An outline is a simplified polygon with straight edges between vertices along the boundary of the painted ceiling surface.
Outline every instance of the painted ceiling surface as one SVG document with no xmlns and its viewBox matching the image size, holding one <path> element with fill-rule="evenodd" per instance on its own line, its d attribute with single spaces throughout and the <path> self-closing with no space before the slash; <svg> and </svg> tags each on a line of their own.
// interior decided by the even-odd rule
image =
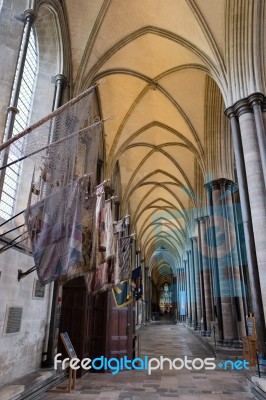
<svg viewBox="0 0 266 400">
<path fill-rule="evenodd" d="M 141 249 L 145 262 L 156 266 L 153 276 L 154 282 L 162 275 L 169 276 L 172 267 L 178 267 L 183 253 L 186 238 L 193 233 L 188 233 L 196 189 L 196 169 L 204 177 L 207 172 L 205 153 L 205 111 L 206 81 L 211 75 L 222 94 L 226 86 L 224 75 L 225 0 L 107 0 L 66 0 L 71 46 L 74 96 L 95 82 L 101 82 L 98 88 L 101 108 L 103 118 L 114 117 L 104 125 L 106 152 L 105 178 L 111 178 L 115 163 L 119 161 L 122 189 L 121 212 L 130 214 L 132 229 L 137 235 L 137 247 Z"/>
</svg>

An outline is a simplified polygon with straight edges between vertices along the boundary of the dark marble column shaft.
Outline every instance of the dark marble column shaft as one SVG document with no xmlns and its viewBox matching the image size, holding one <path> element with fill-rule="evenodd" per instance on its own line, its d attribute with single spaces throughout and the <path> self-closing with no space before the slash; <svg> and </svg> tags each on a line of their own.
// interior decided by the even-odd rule
<svg viewBox="0 0 266 400">
<path fill-rule="evenodd" d="M 205 217 L 200 219 L 199 227 L 200 231 L 201 250 L 202 254 L 202 273 L 204 285 L 205 312 L 206 320 L 206 325 L 205 329 L 208 335 L 211 331 L 212 312 L 211 295 L 211 285 L 209 265 L 209 260 L 207 234 L 207 217 Z"/>
<path fill-rule="evenodd" d="M 198 238 L 196 237 L 191 238 L 192 244 L 192 251 L 194 267 L 194 271 L 195 289 L 196 310 L 196 328 L 200 330 L 200 326 L 202 315 L 202 307 L 201 303 L 200 284 L 200 278 L 199 273 L 200 275 L 198 257 L 197 253 L 198 251 L 197 244 Z"/>
</svg>

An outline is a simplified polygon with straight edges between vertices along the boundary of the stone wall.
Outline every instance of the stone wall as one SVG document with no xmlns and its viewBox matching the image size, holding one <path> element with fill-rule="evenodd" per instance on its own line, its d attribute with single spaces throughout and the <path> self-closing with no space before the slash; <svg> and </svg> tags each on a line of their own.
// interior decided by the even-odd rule
<svg viewBox="0 0 266 400">
<path fill-rule="evenodd" d="M 51 285 L 46 285 L 44 298 L 35 298 L 33 292 L 37 276 L 35 272 L 18 281 L 18 270 L 20 269 L 24 272 L 34 266 L 34 260 L 30 255 L 15 249 L 9 249 L 0 255 L 0 385 L 33 371 L 41 366 L 42 354 L 46 349 L 48 337 L 51 300 Z M 51 78 L 59 73 L 60 63 L 58 28 L 55 17 L 48 8 L 43 7 L 39 12 L 35 26 L 39 52 L 39 62 L 37 79 L 31 117 L 31 123 L 37 121 L 52 111 L 55 88 Z M 1 86 L 0 109 L 0 141 L 4 130 L 6 115 L 6 110 L 9 104 L 14 76 L 23 28 L 23 23 L 15 19 L 15 15 L 22 14 L 28 7 L 28 0 L 22 0 L 18 1 L 4 0 L 0 3 L 0 36 L 5 39 L 0 41 L 0 82 Z M 15 214 L 26 208 L 34 164 L 31 160 L 25 160 L 22 166 Z M 6 333 L 7 327 L 7 321 L 8 307 L 22 307 L 22 316 L 20 330 L 16 333 Z M 11 222 L 0 227 L 0 234 L 25 222 L 22 215 Z M 18 229 L 4 239 L 11 239 L 21 234 Z M 0 242 L 0 247 L 5 243 Z M 0 219 L 0 225 L 4 221 Z"/>
<path fill-rule="evenodd" d="M 22 376 L 41 366 L 42 353 L 45 349 L 45 343 L 48 330 L 50 294 L 50 285 L 46 285 L 44 298 L 34 298 L 34 284 L 37 278 L 36 273 L 30 274 L 18 282 L 18 268 L 25 272 L 34 265 L 32 257 L 22 253 L 20 251 L 11 249 L 0 255 L 1 259 L 0 264 L 0 360 L 0 385 L 8 382 L 15 378 Z M 6 334 L 8 307 L 22 307 L 22 316 L 20 332 Z"/>
</svg>

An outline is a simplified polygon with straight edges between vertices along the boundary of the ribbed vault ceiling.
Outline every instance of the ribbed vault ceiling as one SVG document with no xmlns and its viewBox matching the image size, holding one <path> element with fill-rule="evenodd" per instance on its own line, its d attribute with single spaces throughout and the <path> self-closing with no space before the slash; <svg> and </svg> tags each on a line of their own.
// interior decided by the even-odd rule
<svg viewBox="0 0 266 400">
<path fill-rule="evenodd" d="M 105 123 L 106 167 L 105 178 L 111 178 L 116 162 L 119 161 L 121 177 L 122 193 L 121 205 L 123 214 L 130 212 L 132 228 L 137 234 L 137 247 L 141 248 L 146 264 L 151 263 L 152 256 L 161 247 L 172 256 L 154 263 L 154 280 L 160 281 L 159 275 L 171 276 L 173 262 L 180 262 L 190 219 L 190 209 L 194 206 L 195 180 L 195 163 L 202 174 L 206 174 L 204 133 L 205 129 L 205 98 L 206 76 L 211 75 L 223 93 L 225 85 L 223 65 L 224 41 L 224 0 L 215 1 L 211 0 L 113 0 L 109 1 L 95 0 L 66 0 L 73 58 L 73 96 L 94 82 L 102 80 L 98 90 L 103 118 L 114 117 Z"/>
</svg>

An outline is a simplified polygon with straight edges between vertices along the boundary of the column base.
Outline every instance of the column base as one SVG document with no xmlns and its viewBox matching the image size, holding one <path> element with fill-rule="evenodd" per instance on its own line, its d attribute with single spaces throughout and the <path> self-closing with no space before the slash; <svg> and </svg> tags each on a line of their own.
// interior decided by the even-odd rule
<svg viewBox="0 0 266 400">
<path fill-rule="evenodd" d="M 234 339 L 222 339 L 224 340 L 219 340 L 217 341 L 217 345 L 223 347 L 239 349 L 242 349 L 243 347 L 242 341 Z"/>
<path fill-rule="evenodd" d="M 207 331 L 201 330 L 200 334 L 201 332 L 201 336 L 210 337 L 211 337 L 211 331 Z"/>
<path fill-rule="evenodd" d="M 201 331 L 201 326 L 199 325 L 198 324 L 195 328 L 195 330 L 200 331 Z"/>
</svg>

